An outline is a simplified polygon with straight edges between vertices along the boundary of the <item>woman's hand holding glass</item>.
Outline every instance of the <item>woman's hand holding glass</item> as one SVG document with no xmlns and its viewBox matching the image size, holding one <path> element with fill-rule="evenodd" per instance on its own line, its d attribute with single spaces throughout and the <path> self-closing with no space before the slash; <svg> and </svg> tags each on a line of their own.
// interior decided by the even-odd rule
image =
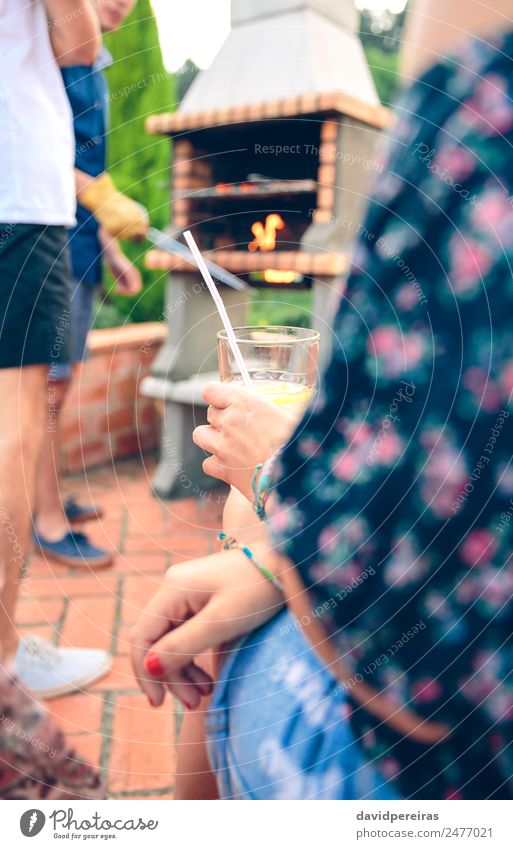
<svg viewBox="0 0 513 849">
<path fill-rule="evenodd" d="M 204 390 L 204 399 L 209 405 L 207 416 L 209 424 L 197 427 L 193 433 L 193 441 L 202 449 L 212 455 L 204 461 L 203 466 L 205 473 L 224 481 L 238 489 L 247 499 L 252 500 L 252 480 L 256 465 L 269 459 L 287 440 L 295 428 L 298 418 L 297 412 L 278 406 L 264 395 L 249 390 L 236 383 L 211 383 Z"/>
</svg>

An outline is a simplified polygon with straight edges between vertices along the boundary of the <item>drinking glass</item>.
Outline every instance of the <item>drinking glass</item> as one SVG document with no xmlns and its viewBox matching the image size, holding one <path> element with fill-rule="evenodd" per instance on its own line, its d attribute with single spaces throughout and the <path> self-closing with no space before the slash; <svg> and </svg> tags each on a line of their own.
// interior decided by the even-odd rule
<svg viewBox="0 0 513 849">
<path fill-rule="evenodd" d="M 317 381 L 320 335 L 317 331 L 298 327 L 280 326 L 247 326 L 234 328 L 235 336 L 243 358 L 249 372 L 255 391 L 266 395 L 272 402 L 293 412 L 302 412 L 312 397 Z M 242 382 L 240 371 L 231 349 L 226 331 L 222 330 L 217 333 L 220 377 L 222 382 Z"/>
</svg>

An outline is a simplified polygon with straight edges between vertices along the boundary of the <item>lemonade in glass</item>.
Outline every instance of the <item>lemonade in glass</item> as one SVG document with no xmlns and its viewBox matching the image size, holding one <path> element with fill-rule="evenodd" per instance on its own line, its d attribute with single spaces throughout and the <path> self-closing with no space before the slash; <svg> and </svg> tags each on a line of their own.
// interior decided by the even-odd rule
<svg viewBox="0 0 513 849">
<path fill-rule="evenodd" d="M 299 416 L 307 406 L 314 392 L 317 382 L 320 336 L 317 331 L 304 328 L 281 326 L 249 326 L 234 328 L 235 337 L 252 381 L 254 390 L 266 396 L 275 404 Z M 223 330 L 217 333 L 220 377 L 223 382 L 242 382 L 242 377 L 230 346 L 227 333 Z"/>
</svg>

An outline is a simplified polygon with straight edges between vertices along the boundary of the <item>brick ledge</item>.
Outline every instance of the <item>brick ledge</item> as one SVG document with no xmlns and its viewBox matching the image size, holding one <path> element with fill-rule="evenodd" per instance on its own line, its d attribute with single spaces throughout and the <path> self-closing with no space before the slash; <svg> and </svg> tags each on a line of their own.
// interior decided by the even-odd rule
<svg viewBox="0 0 513 849">
<path fill-rule="evenodd" d="M 384 129 L 390 125 L 392 114 L 390 110 L 380 104 L 370 104 L 358 98 L 342 92 L 328 92 L 324 94 L 309 94 L 289 98 L 197 112 L 178 111 L 173 113 L 162 113 L 149 116 L 145 123 L 146 132 L 150 134 L 166 134 L 171 135 L 225 125 L 267 121 L 279 118 L 308 115 L 335 115 L 347 117 L 379 129 Z"/>
<path fill-rule="evenodd" d="M 124 325 L 120 327 L 91 330 L 88 341 L 88 349 L 91 354 L 133 349 L 144 345 L 146 349 L 159 344 L 167 337 L 167 326 L 161 322 L 146 322 Z"/>
</svg>

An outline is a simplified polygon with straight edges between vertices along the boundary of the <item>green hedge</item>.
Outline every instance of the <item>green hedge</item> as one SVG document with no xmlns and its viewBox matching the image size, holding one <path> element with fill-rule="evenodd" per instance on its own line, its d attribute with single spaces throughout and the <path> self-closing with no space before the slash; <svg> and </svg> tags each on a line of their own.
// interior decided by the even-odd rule
<svg viewBox="0 0 513 849">
<path fill-rule="evenodd" d="M 146 134 L 144 128 L 146 116 L 164 111 L 173 111 L 176 107 L 175 80 L 164 68 L 156 21 L 149 0 L 139 0 L 134 10 L 121 28 L 105 37 L 105 44 L 115 60 L 106 73 L 110 90 L 110 130 L 108 136 L 109 170 L 117 186 L 148 209 L 152 223 L 159 228 L 165 227 L 169 221 L 171 145 L 169 139 Z M 110 326 L 128 321 L 141 321 L 156 320 L 162 315 L 165 283 L 165 275 L 144 270 L 143 257 L 149 245 L 135 245 L 124 242 L 123 249 L 138 266 L 143 274 L 144 290 L 140 296 L 128 299 L 112 294 L 112 281 L 107 274 L 106 286 L 109 305 L 100 307 L 95 326 Z"/>
</svg>

